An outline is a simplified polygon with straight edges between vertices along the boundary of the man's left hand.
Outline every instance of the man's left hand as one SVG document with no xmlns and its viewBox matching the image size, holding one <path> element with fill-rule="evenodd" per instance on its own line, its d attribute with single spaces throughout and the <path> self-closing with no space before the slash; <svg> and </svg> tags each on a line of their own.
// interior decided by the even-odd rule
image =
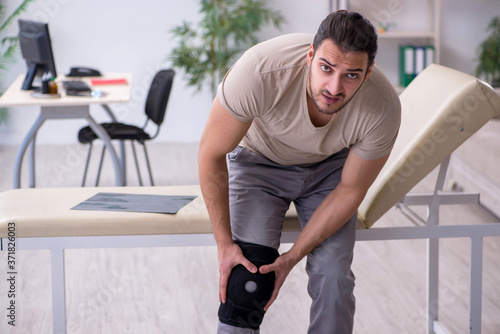
<svg viewBox="0 0 500 334">
<path fill-rule="evenodd" d="M 296 262 L 292 260 L 290 255 L 286 252 L 279 256 L 274 263 L 268 265 L 264 265 L 259 268 L 259 272 L 262 274 L 266 274 L 274 271 L 275 275 L 275 283 L 273 292 L 271 297 L 264 307 L 264 311 L 268 311 L 267 310 L 276 299 L 278 295 L 279 291 L 290 271 L 295 266 Z"/>
</svg>

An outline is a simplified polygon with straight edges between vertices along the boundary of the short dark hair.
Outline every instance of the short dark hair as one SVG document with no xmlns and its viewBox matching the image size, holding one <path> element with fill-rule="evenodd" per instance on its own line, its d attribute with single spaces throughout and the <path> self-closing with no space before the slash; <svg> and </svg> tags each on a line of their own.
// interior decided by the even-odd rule
<svg viewBox="0 0 500 334">
<path fill-rule="evenodd" d="M 330 39 L 344 52 L 366 52 L 368 55 L 368 68 L 373 63 L 377 52 L 377 35 L 375 29 L 371 23 L 360 14 L 356 12 L 351 12 L 340 10 L 329 14 L 320 25 L 313 41 L 314 50 L 317 50 L 325 39 Z"/>
</svg>

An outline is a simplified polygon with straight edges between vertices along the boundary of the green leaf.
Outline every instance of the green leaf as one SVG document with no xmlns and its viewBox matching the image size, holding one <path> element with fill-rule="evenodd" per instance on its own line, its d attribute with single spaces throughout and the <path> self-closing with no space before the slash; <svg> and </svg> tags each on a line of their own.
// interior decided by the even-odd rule
<svg viewBox="0 0 500 334">
<path fill-rule="evenodd" d="M 178 40 L 178 46 L 172 51 L 168 57 L 174 66 L 185 73 L 188 85 L 192 86 L 201 91 L 207 83 L 210 87 L 214 96 L 219 81 L 242 52 L 257 42 L 256 34 L 263 26 L 271 24 L 278 28 L 286 21 L 279 12 L 269 8 L 263 0 L 200 0 L 200 7 L 201 21 L 197 24 L 185 22 L 171 30 L 172 35 Z M 193 27 L 197 27 L 196 31 Z"/>
<path fill-rule="evenodd" d="M 0 31 L 2 31 L 8 26 L 12 23 L 13 20 L 23 12 L 26 11 L 27 8 L 30 3 L 34 2 L 34 0 L 24 0 L 14 11 L 0 27 Z M 3 7 L 0 8 L 1 9 L 3 9 Z"/>
<path fill-rule="evenodd" d="M 476 75 L 480 77 L 484 75 L 485 79 L 491 83 L 494 81 L 500 82 L 500 17 L 495 17 L 490 22 L 487 29 L 490 33 L 488 37 L 483 41 L 480 44 L 478 48 L 479 52 L 478 61 L 479 62 L 476 68 Z"/>
</svg>

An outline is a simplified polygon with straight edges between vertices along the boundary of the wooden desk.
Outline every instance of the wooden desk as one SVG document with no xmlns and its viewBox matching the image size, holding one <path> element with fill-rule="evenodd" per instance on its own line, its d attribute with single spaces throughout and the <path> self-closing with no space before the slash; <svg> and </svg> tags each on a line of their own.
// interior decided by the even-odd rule
<svg viewBox="0 0 500 334">
<path fill-rule="evenodd" d="M 87 120 L 90 126 L 104 143 L 111 156 L 114 165 L 116 178 L 116 185 L 121 186 L 125 185 L 124 161 L 120 161 L 116 152 L 107 133 L 92 117 L 89 112 L 89 106 L 92 104 L 98 104 L 103 106 L 105 110 L 115 122 L 116 119 L 107 105 L 109 103 L 124 103 L 130 101 L 130 95 L 132 78 L 132 74 L 128 73 L 108 73 L 99 78 L 107 79 L 120 78 L 125 78 L 129 84 L 109 85 L 105 85 L 97 87 L 92 87 L 103 91 L 106 94 L 100 97 L 82 96 L 66 96 L 61 83 L 62 80 L 71 80 L 64 76 L 60 76 L 55 80 L 58 82 L 60 97 L 56 98 L 37 98 L 32 96 L 32 91 L 24 91 L 20 88 L 24 79 L 24 75 L 20 75 L 0 98 L 0 107 L 29 106 L 40 106 L 40 114 L 26 135 L 19 149 L 16 159 L 14 170 L 14 177 L 13 188 L 20 188 L 21 178 L 21 168 L 24 156 L 29 145 L 30 147 L 29 174 L 30 178 L 29 183 L 30 187 L 35 187 L 34 151 L 36 135 L 39 129 L 47 119 L 69 119 L 82 118 Z M 90 85 L 91 78 L 79 78 Z M 123 146 L 121 146 L 122 150 L 123 155 Z"/>
</svg>

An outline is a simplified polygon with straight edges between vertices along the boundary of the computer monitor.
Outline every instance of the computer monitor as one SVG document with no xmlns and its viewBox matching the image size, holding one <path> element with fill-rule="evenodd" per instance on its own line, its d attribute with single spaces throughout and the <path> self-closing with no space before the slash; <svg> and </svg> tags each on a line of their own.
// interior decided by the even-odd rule
<svg viewBox="0 0 500 334">
<path fill-rule="evenodd" d="M 51 72 L 53 76 L 57 76 L 57 74 L 52 51 L 51 42 L 47 23 L 36 22 L 27 20 L 20 19 L 18 20 L 19 28 L 19 43 L 22 55 L 26 62 L 28 70 L 22 86 L 22 90 L 29 90 L 34 89 L 33 82 L 36 76 L 41 76 L 45 73 Z"/>
</svg>

